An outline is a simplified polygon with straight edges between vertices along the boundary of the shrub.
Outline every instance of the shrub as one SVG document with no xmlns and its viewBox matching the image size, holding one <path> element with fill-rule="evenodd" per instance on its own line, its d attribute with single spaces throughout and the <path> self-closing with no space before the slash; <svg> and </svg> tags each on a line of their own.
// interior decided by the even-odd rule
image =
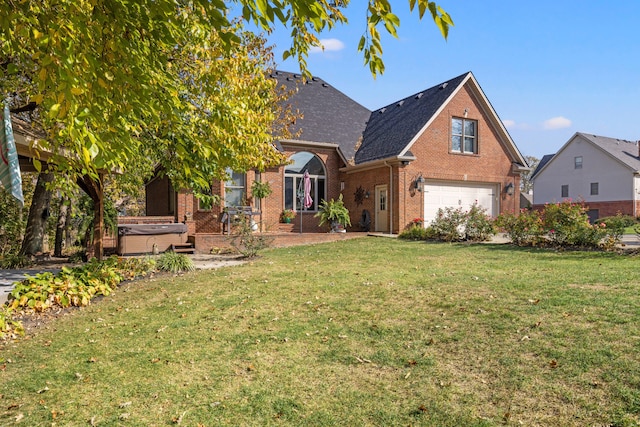
<svg viewBox="0 0 640 427">
<path fill-rule="evenodd" d="M 485 209 L 474 203 L 466 214 L 465 229 L 465 239 L 468 241 L 488 241 L 491 236 L 495 235 L 496 231 L 494 226 L 494 222 Z"/>
<path fill-rule="evenodd" d="M 519 215 L 507 214 L 500 215 L 496 221 L 498 225 L 509 237 L 514 244 L 521 246 L 544 244 L 556 247 L 602 248 L 609 251 L 614 248 L 620 240 L 621 232 L 617 229 L 609 229 L 605 223 L 590 224 L 585 206 L 581 203 L 574 203 L 570 201 L 565 201 L 560 203 L 545 205 L 543 212 L 522 210 Z"/>
<path fill-rule="evenodd" d="M 175 273 L 187 272 L 195 270 L 195 266 L 192 260 L 184 254 L 178 253 L 172 251 L 168 251 L 158 256 L 156 263 L 157 270 Z"/>
<path fill-rule="evenodd" d="M 473 241 L 483 241 L 495 234 L 495 228 L 493 224 L 493 220 L 487 215 L 486 210 L 474 203 L 468 211 L 464 211 L 460 208 L 455 209 L 451 207 L 438 210 L 436 217 L 432 222 L 429 228 L 431 228 L 435 238 L 449 242 L 462 240 Z"/>
<path fill-rule="evenodd" d="M 9 253 L 4 255 L 0 256 L 0 269 L 12 269 L 28 267 L 33 263 L 29 256 Z"/>
<path fill-rule="evenodd" d="M 545 205 L 543 213 L 543 224 L 548 233 L 548 239 L 553 246 L 598 247 L 600 242 L 607 234 L 606 225 L 602 224 L 590 225 L 586 207 L 581 203 L 574 203 L 570 201 L 564 201 L 559 203 Z"/>
<path fill-rule="evenodd" d="M 545 240 L 544 236 L 545 232 L 542 221 L 541 215 L 539 211 L 523 209 L 519 215 L 511 213 L 506 213 L 499 215 L 496 219 L 496 224 L 509 238 L 513 244 L 520 246 L 535 246 Z"/>
<path fill-rule="evenodd" d="M 259 251 L 268 247 L 269 247 L 273 240 L 260 233 L 254 233 L 249 219 L 243 216 L 242 218 L 234 230 L 234 234 L 231 240 L 231 244 L 239 253 L 248 258 L 252 258 L 256 256 Z"/>
<path fill-rule="evenodd" d="M 459 208 L 455 209 L 451 207 L 448 207 L 444 209 L 440 208 L 430 226 L 433 229 L 437 239 L 450 242 L 461 240 L 463 236 L 463 225 L 465 221 L 464 212 Z"/>
<path fill-rule="evenodd" d="M 624 233 L 625 228 L 633 226 L 637 224 L 636 220 L 633 216 L 625 215 L 619 213 L 615 216 L 611 217 L 600 218 L 597 222 L 605 224 L 610 233 L 615 234 L 619 240 Z"/>
<path fill-rule="evenodd" d="M 401 232 L 398 236 L 398 238 L 408 240 L 426 240 L 427 230 L 420 225 L 416 225 L 414 224 L 405 230 Z"/>
</svg>

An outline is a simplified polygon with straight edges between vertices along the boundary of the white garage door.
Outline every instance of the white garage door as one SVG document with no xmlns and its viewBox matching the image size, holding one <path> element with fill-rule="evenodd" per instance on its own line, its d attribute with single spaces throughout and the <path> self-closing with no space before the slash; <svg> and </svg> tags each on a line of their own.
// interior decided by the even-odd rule
<svg viewBox="0 0 640 427">
<path fill-rule="evenodd" d="M 498 196 L 497 184 L 477 183 L 443 182 L 427 182 L 424 187 L 424 210 L 425 224 L 429 225 L 431 221 L 435 218 L 439 208 L 453 207 L 454 208 L 461 208 L 466 211 L 475 203 L 486 210 L 489 215 L 493 216 L 497 216 L 498 212 Z"/>
</svg>

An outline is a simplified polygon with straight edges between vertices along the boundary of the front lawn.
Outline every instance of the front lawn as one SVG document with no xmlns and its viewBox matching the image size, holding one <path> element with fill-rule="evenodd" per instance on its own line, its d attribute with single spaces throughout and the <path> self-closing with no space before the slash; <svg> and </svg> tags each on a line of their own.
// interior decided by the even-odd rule
<svg viewBox="0 0 640 427">
<path fill-rule="evenodd" d="M 595 252 L 561 252 L 488 244 L 475 245 L 413 242 L 371 237 L 327 244 L 264 251 L 262 258 L 242 266 L 132 282 L 90 306 L 48 322 L 18 342 L 0 343 L 0 425 L 129 425 L 244 426 L 248 425 L 371 426 L 615 425 L 628 426 L 640 424 L 640 276 L 637 257 Z"/>
</svg>

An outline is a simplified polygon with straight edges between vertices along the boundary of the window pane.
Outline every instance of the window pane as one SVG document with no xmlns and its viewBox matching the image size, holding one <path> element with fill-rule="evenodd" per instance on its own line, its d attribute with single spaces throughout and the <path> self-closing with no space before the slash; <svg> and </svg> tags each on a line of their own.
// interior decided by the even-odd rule
<svg viewBox="0 0 640 427">
<path fill-rule="evenodd" d="M 325 179 L 321 178 L 317 178 L 317 200 L 314 201 L 314 206 L 318 206 L 317 203 L 319 203 L 323 200 L 326 199 L 325 190 Z"/>
<path fill-rule="evenodd" d="M 461 150 L 461 136 L 452 135 L 452 151 L 460 152 Z"/>
<path fill-rule="evenodd" d="M 293 163 L 286 166 L 285 173 L 302 174 L 305 170 L 309 172 L 310 175 L 325 175 L 323 164 L 319 158 L 312 153 L 308 152 L 300 152 L 295 154 L 289 159 L 293 161 Z"/>
<path fill-rule="evenodd" d="M 591 195 L 598 195 L 599 190 L 599 186 L 598 183 L 591 183 Z"/>
<path fill-rule="evenodd" d="M 454 118 L 453 120 L 452 118 L 452 135 L 461 135 L 462 133 L 462 119 L 458 119 Z"/>
<path fill-rule="evenodd" d="M 464 132 L 465 136 L 475 136 L 476 134 L 475 128 L 476 123 L 475 121 L 465 120 L 464 123 Z"/>
<path fill-rule="evenodd" d="M 285 209 L 293 209 L 294 207 L 293 199 L 294 197 L 294 187 L 295 189 L 293 182 L 294 181 L 293 177 L 285 177 Z"/>
<path fill-rule="evenodd" d="M 474 138 L 466 137 L 464 139 L 464 151 L 469 153 L 473 153 L 474 151 Z"/>
<path fill-rule="evenodd" d="M 310 211 L 317 211 L 319 203 L 325 196 L 325 183 L 326 175 L 323 162 L 315 154 L 308 152 L 298 152 L 290 157 L 293 163 L 285 167 L 285 195 L 284 205 L 285 209 L 303 210 L 303 203 L 301 199 L 304 195 L 303 190 L 303 174 L 306 170 L 309 173 L 311 182 L 311 196 L 314 200 L 312 206 L 305 210 Z"/>
<path fill-rule="evenodd" d="M 244 196 L 244 190 L 235 188 L 227 188 L 225 191 L 225 206 L 229 207 L 238 206 L 242 206 L 244 202 L 245 197 Z"/>
<path fill-rule="evenodd" d="M 568 197 L 569 190 L 568 185 L 562 185 L 561 188 L 561 197 Z"/>
</svg>

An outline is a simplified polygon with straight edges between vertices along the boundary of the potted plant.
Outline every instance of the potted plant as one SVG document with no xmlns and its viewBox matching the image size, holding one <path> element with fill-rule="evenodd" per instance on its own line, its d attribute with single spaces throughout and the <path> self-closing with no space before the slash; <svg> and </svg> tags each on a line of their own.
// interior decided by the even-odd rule
<svg viewBox="0 0 640 427">
<path fill-rule="evenodd" d="M 331 199 L 330 201 L 322 200 L 320 204 L 319 209 L 315 217 L 320 218 L 319 225 L 329 224 L 331 228 L 331 232 L 346 232 L 345 226 L 346 227 L 351 225 L 349 210 L 344 206 L 342 193 L 337 200 Z"/>
<path fill-rule="evenodd" d="M 294 219 L 296 215 L 295 211 L 289 209 L 285 209 L 281 214 L 281 222 L 286 223 L 291 223 L 293 219 Z"/>
</svg>

